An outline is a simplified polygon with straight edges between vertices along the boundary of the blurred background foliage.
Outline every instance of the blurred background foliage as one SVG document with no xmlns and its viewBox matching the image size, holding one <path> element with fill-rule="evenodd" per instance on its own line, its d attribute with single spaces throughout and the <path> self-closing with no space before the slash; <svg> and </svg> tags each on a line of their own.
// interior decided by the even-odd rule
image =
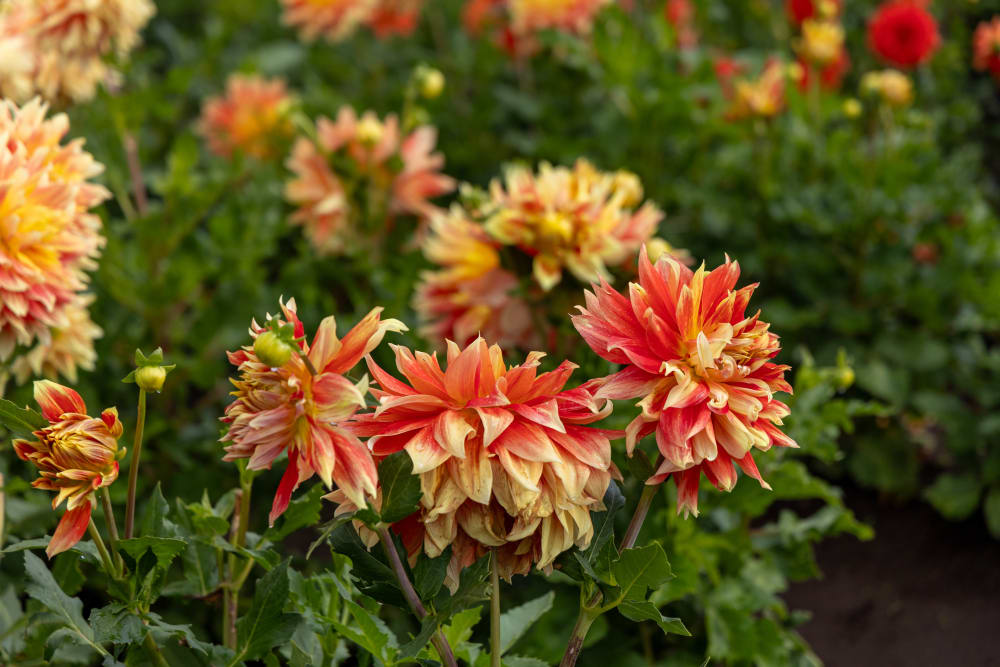
<svg viewBox="0 0 1000 667">
<path fill-rule="evenodd" d="M 584 155 L 601 168 L 633 170 L 666 215 L 658 234 L 713 267 L 729 255 L 741 261 L 743 280 L 761 283 L 753 301 L 783 340 L 782 360 L 796 368 L 789 431 L 802 448 L 757 457 L 773 493 L 745 481 L 730 494 L 704 490 L 697 520 L 675 517 L 672 485 L 666 486 L 641 538 L 663 543 L 676 576 L 654 595 L 666 614 L 683 618 L 694 637 L 667 638 L 617 617 L 599 620 L 580 665 L 700 665 L 707 655 L 726 664 L 812 665 L 817 659 L 793 629 L 804 617 L 781 602 L 787 583 L 819 575 L 810 545 L 835 533 L 871 536 L 844 505 L 836 482 L 849 478 L 895 497 L 922 496 L 949 519 L 980 514 L 1000 539 L 1000 259 L 997 178 L 1000 174 L 1000 101 L 994 81 L 970 68 L 969 40 L 976 23 L 1000 10 L 1000 1 L 933 3 L 944 40 L 932 61 L 914 72 L 915 104 L 895 111 L 866 99 L 857 118 L 843 112 L 863 73 L 881 67 L 865 46 L 865 23 L 876 2 L 848 2 L 843 15 L 852 65 L 839 91 L 812 97 L 789 85 L 786 111 L 770 119 L 730 121 L 713 64 L 722 54 L 746 61 L 752 73 L 771 55 L 793 61 L 793 32 L 780 0 L 696 2 L 698 47 L 680 50 L 659 2 L 637 0 L 631 13 L 613 6 L 601 13 L 590 40 L 550 33 L 532 58 L 515 62 L 489 40 L 463 31 L 458 0 L 428 1 L 414 36 L 379 41 L 364 31 L 339 44 L 303 43 L 281 23 L 278 3 L 271 0 L 163 1 L 127 71 L 122 91 L 70 109 L 73 134 L 107 167 L 103 180 L 117 197 L 103 208 L 108 242 L 94 285 L 93 318 L 104 330 L 97 371 L 83 374 L 77 387 L 91 406 L 118 405 L 126 425 L 134 422 L 133 388 L 120 382 L 130 369 L 132 350 L 160 346 L 177 369 L 150 403 L 145 489 L 160 481 L 166 497 L 195 502 L 206 488 L 212 500 L 238 483 L 235 467 L 221 462 L 220 423 L 231 371 L 224 352 L 247 343 L 250 319 L 276 310 L 279 296 L 295 297 L 307 329 L 334 312 L 343 330 L 375 305 L 414 326 L 411 289 L 426 260 L 398 245 L 375 254 L 332 259 L 317 257 L 297 227 L 288 226 L 284 166 L 212 157 L 193 129 L 204 98 L 220 93 L 229 74 L 238 71 L 285 77 L 307 116 L 333 115 L 342 103 L 384 114 L 401 111 L 407 82 L 420 62 L 439 68 L 448 80 L 443 96 L 420 104 L 438 133 L 447 175 L 484 187 L 509 161 L 568 163 Z M 57 518 L 45 508 L 49 498 L 29 490 L 21 463 L 5 458 L 8 532 L 22 538 L 42 535 Z M 518 641 L 517 652 L 556 663 L 577 609 L 575 587 L 557 586 L 556 604 Z M 121 140 L 126 133 L 135 136 L 151 201 L 146 216 L 131 211 L 129 169 Z M 608 373 L 610 366 L 579 345 L 572 354 L 579 380 Z M 534 578 L 516 580 L 507 606 L 538 597 L 549 585 Z M 334 566 L 325 554 L 314 556 L 305 571 L 321 579 Z M 30 388 L 9 388 L 8 398 L 27 404 Z M 636 498 L 638 483 L 626 472 L 625 497 Z M 209 639 L 219 631 L 207 617 L 199 632 Z M 308 534 L 288 547 L 301 559 Z M 276 472 L 262 476 L 260 487 L 277 486 Z M 397 341 L 425 347 L 413 331 Z M 18 570 L 6 559 L 2 566 L 8 583 Z M 181 595 L 168 616 L 189 610 Z M 262 501 L 252 527 L 263 531 Z M 561 312 L 562 336 L 575 336 Z M 74 565 L 56 571 L 65 585 Z"/>
</svg>

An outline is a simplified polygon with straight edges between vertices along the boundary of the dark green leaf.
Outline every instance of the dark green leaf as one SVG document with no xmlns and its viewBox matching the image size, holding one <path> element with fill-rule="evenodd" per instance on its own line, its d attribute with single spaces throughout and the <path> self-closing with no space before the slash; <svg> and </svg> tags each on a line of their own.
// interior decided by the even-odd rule
<svg viewBox="0 0 1000 667">
<path fill-rule="evenodd" d="M 48 421 L 39 413 L 27 407 L 21 408 L 7 399 L 0 399 L 0 425 L 4 426 L 13 436 L 28 438 L 32 436 L 33 431 L 39 430 L 49 425 Z"/>
<path fill-rule="evenodd" d="M 147 536 L 167 537 L 172 534 L 166 519 L 170 507 L 162 494 L 161 483 L 159 481 L 146 502 L 139 526 L 139 534 Z"/>
<path fill-rule="evenodd" d="M 647 589 L 655 589 L 673 576 L 668 559 L 661 545 L 654 543 L 647 546 L 625 550 L 612 565 L 612 572 L 620 592 L 620 596 L 627 600 L 645 600 Z"/>
<path fill-rule="evenodd" d="M 501 617 L 501 654 L 506 653 L 542 615 L 551 609 L 555 595 L 551 590 L 549 593 L 503 613 Z"/>
<path fill-rule="evenodd" d="M 654 621 L 665 634 L 676 634 L 690 636 L 690 632 L 686 628 L 681 620 L 677 618 L 665 617 L 652 602 L 636 600 L 625 600 L 618 607 L 619 612 L 628 619 L 635 621 Z"/>
<path fill-rule="evenodd" d="M 289 641 L 301 618 L 298 614 L 284 613 L 284 609 L 289 593 L 288 562 L 284 561 L 258 580 L 255 589 L 253 601 L 247 613 L 237 622 L 239 658 L 243 660 L 253 660 L 261 657 L 274 647 Z"/>
<path fill-rule="evenodd" d="M 94 642 L 94 634 L 92 629 L 82 616 L 83 603 L 78 599 L 67 596 L 60 588 L 43 562 L 28 549 L 24 553 L 24 565 L 29 582 L 26 587 L 27 594 L 42 604 L 57 617 L 66 628 L 78 637 L 80 641 L 92 647 L 104 656 L 107 652 Z"/>
<path fill-rule="evenodd" d="M 137 564 L 148 550 L 156 557 L 156 566 L 163 570 L 168 569 L 171 563 L 179 554 L 185 550 L 187 543 L 181 539 L 149 536 L 119 540 L 119 545 Z"/>
<path fill-rule="evenodd" d="M 146 629 L 139 617 L 130 611 L 123 604 L 116 603 L 92 610 L 89 617 L 89 622 L 94 632 L 95 639 L 98 643 L 127 644 L 142 642 Z"/>
<path fill-rule="evenodd" d="M 977 476 L 970 474 L 959 475 L 946 473 L 939 476 L 932 485 L 925 490 L 924 495 L 939 512 L 947 518 L 955 520 L 967 518 L 978 506 L 982 490 L 981 483 Z"/>
<path fill-rule="evenodd" d="M 386 523 L 393 523 L 407 517 L 418 509 L 421 496 L 421 491 L 419 477 L 413 474 L 412 462 L 408 453 L 404 451 L 400 451 L 383 459 L 378 467 L 379 480 L 382 493 L 381 520 Z"/>
<path fill-rule="evenodd" d="M 317 525 L 320 520 L 324 490 L 321 484 L 315 484 L 307 493 L 300 496 L 291 502 L 286 510 L 282 515 L 280 524 L 266 531 L 265 538 L 274 543 L 278 543 L 292 533 L 304 527 Z"/>
<path fill-rule="evenodd" d="M 439 556 L 433 559 L 421 554 L 413 568 L 413 580 L 414 587 L 421 600 L 431 600 L 439 592 L 447 574 L 447 569 L 451 559 L 451 546 Z"/>
</svg>

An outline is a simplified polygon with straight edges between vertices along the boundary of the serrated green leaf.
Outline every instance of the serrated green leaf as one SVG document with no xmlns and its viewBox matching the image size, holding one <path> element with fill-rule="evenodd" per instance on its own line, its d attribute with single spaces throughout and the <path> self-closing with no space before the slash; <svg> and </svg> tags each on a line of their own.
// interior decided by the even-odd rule
<svg viewBox="0 0 1000 667">
<path fill-rule="evenodd" d="M 449 547 L 439 556 L 433 559 L 421 554 L 413 568 L 413 581 L 414 587 L 420 599 L 425 600 L 432 599 L 440 590 L 447 575 L 447 569 L 451 559 L 451 547 Z"/>
<path fill-rule="evenodd" d="M 94 642 L 94 634 L 92 629 L 82 616 L 83 603 L 78 599 L 67 596 L 58 585 L 52 575 L 41 560 L 27 549 L 24 553 L 24 564 L 26 573 L 30 581 L 26 587 L 27 595 L 38 601 L 54 614 L 67 629 L 79 637 L 80 641 L 92 647 L 102 655 L 107 655 L 107 651 Z"/>
<path fill-rule="evenodd" d="M 413 474 L 412 462 L 408 453 L 403 450 L 387 457 L 380 462 L 378 468 L 379 481 L 382 492 L 381 520 L 386 523 L 393 523 L 407 517 L 418 510 L 421 493 L 419 477 Z"/>
<path fill-rule="evenodd" d="M 654 543 L 644 547 L 625 549 L 611 567 L 621 598 L 628 600 L 645 600 L 647 589 L 654 589 L 673 577 L 667 556 L 661 545 Z"/>
<path fill-rule="evenodd" d="M 588 549 L 583 552 L 584 557 L 591 566 L 595 565 L 601 553 L 614 538 L 614 523 L 616 514 L 625 506 L 625 499 L 616 483 L 612 481 L 609 485 L 603 500 L 606 510 L 602 512 L 592 514 L 594 529 L 594 536 Z"/>
<path fill-rule="evenodd" d="M 127 609 L 123 604 L 116 603 L 91 610 L 89 622 L 94 632 L 95 640 L 99 643 L 110 643 L 118 645 L 128 644 L 141 642 L 146 631 L 145 627 L 139 617 Z"/>
<path fill-rule="evenodd" d="M 236 660 L 252 660 L 260 658 L 274 647 L 289 641 L 301 619 L 298 614 L 285 613 L 284 608 L 289 595 L 288 561 L 284 561 L 257 581 L 252 604 L 247 613 L 237 623 L 238 642 L 239 649 Z"/>
<path fill-rule="evenodd" d="M 171 535 L 169 523 L 166 519 L 169 511 L 169 506 L 162 492 L 161 483 L 157 482 L 156 486 L 147 501 L 139 525 L 139 530 L 141 535 L 149 536 L 166 537 Z"/>
<path fill-rule="evenodd" d="M 21 408 L 7 399 L 0 399 L 0 424 L 16 437 L 31 438 L 33 431 L 39 430 L 49 425 L 48 421 L 39 413 L 27 407 Z"/>
<path fill-rule="evenodd" d="M 549 593 L 509 610 L 501 615 L 501 654 L 506 653 L 538 619 L 552 608 L 555 593 L 551 591 Z"/>
<path fill-rule="evenodd" d="M 619 612 L 625 617 L 634 621 L 654 621 L 665 634 L 676 634 L 686 636 L 691 635 L 680 619 L 664 616 L 652 602 L 636 600 L 625 600 L 618 607 Z"/>
<path fill-rule="evenodd" d="M 156 558 L 156 566 L 162 570 L 166 570 L 177 556 L 185 550 L 187 544 L 183 539 L 148 536 L 119 540 L 119 546 L 137 563 L 141 560 L 143 555 L 148 551 L 153 553 Z"/>
<path fill-rule="evenodd" d="M 357 629 L 335 622 L 334 626 L 340 632 L 362 647 L 385 664 L 391 664 L 399 651 L 398 640 L 395 635 L 380 618 L 360 605 L 350 600 L 344 600 L 344 605 L 350 612 Z"/>
</svg>

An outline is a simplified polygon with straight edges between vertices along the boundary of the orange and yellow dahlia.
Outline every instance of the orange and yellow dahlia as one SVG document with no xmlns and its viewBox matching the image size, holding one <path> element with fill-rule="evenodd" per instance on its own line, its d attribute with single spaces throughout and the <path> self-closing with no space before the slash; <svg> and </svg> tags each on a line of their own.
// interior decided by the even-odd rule
<svg viewBox="0 0 1000 667">
<path fill-rule="evenodd" d="M 149 0 L 11 0 L 0 9 L 0 44 L 18 41 L 23 49 L 19 54 L 18 76 L 12 79 L 0 76 L 0 92 L 16 101 L 25 101 L 34 95 L 40 95 L 51 101 L 86 101 L 94 96 L 97 85 L 117 75 L 105 61 L 105 57 L 113 53 L 122 58 L 139 43 L 139 33 L 155 12 L 155 5 Z M 0 65 L 0 71 L 4 71 L 5 63 Z"/>
<path fill-rule="evenodd" d="M 11 102 L 0 103 L 0 361 L 8 360 L 17 345 L 51 344 L 53 330 L 65 330 L 72 324 L 67 308 L 80 303 L 78 292 L 87 286 L 87 269 L 92 269 L 104 241 L 100 234 L 101 220 L 89 210 L 110 196 L 106 189 L 88 181 L 104 169 L 82 147 L 82 140 L 61 143 L 70 123 L 63 113 L 46 119 L 47 106 L 35 100 L 20 108 Z"/>
<path fill-rule="evenodd" d="M 223 157 L 229 157 L 238 152 L 260 159 L 273 158 L 283 150 L 283 143 L 291 137 L 293 130 L 289 114 L 295 99 L 287 92 L 284 79 L 265 79 L 259 76 L 234 74 L 227 80 L 225 97 L 211 97 L 204 103 L 198 127 L 199 131 L 205 138 L 211 151 Z"/>
<path fill-rule="evenodd" d="M 439 210 L 428 199 L 448 193 L 454 188 L 454 180 L 439 172 L 444 164 L 444 155 L 434 152 L 437 131 L 431 126 L 420 126 L 402 138 L 397 118 L 391 114 L 383 122 L 370 110 L 359 119 L 351 107 L 341 107 L 335 122 L 323 117 L 317 121 L 315 141 L 304 137 L 298 139 L 286 164 L 295 176 L 285 187 L 286 199 L 300 208 L 291 216 L 291 222 L 303 225 L 314 247 L 323 254 L 342 253 L 357 236 L 359 225 L 364 222 L 389 222 L 397 215 L 411 215 L 423 220 Z M 358 220 L 362 204 L 369 220 Z M 350 164 L 350 168 L 338 168 L 336 163 L 345 161 Z"/>
<path fill-rule="evenodd" d="M 422 273 L 414 298 L 414 307 L 424 324 L 422 332 L 429 339 L 437 341 L 452 340 L 465 346 L 481 335 L 489 341 L 505 346 L 529 348 L 538 341 L 528 304 L 514 293 L 519 284 L 516 276 L 500 266 L 499 244 L 492 240 L 480 225 L 470 220 L 462 208 L 455 205 L 448 213 L 437 216 L 431 221 L 431 232 L 423 246 L 424 255 L 440 269 Z"/>
<path fill-rule="evenodd" d="M 286 509 L 292 494 L 299 485 L 317 473 L 327 486 L 337 485 L 356 505 L 365 506 L 367 497 L 375 495 L 377 478 L 374 464 L 367 449 L 342 423 L 365 405 L 367 377 L 355 384 L 344 375 L 377 346 L 387 331 L 405 331 L 406 327 L 396 319 L 380 320 L 381 308 L 375 308 L 341 339 L 337 337 L 335 319 L 331 315 L 322 321 L 310 346 L 304 339 L 304 327 L 296 313 L 296 305 L 294 299 L 281 304 L 283 318 L 279 322 L 293 326 L 302 355 L 293 355 L 279 367 L 271 367 L 259 360 L 251 345 L 229 354 L 230 363 L 238 367 L 239 379 L 233 380 L 235 400 L 228 406 L 222 421 L 230 425 L 222 441 L 227 442 L 225 460 L 248 459 L 248 470 L 269 469 L 280 454 L 288 452 L 288 465 L 274 499 L 270 515 L 271 524 Z M 267 330 L 253 321 L 250 332 L 254 340 Z"/>
<path fill-rule="evenodd" d="M 610 278 L 607 266 L 621 264 L 652 236 L 663 214 L 651 201 L 641 205 L 642 187 L 636 175 L 623 171 L 612 173 L 600 172 L 584 159 L 580 159 L 570 168 L 542 163 L 537 174 L 524 167 L 512 167 L 506 172 L 504 182 L 494 181 L 490 188 L 492 209 L 485 220 L 485 230 L 501 244 L 516 246 L 533 257 L 533 276 L 543 290 L 548 291 L 560 282 L 564 267 L 585 283 Z"/>
<path fill-rule="evenodd" d="M 785 108 L 785 84 L 786 68 L 779 59 L 768 59 L 758 79 L 739 79 L 732 86 L 723 80 L 723 91 L 731 102 L 727 117 L 731 120 L 739 120 L 756 117 L 761 118 L 769 118 L 775 116 Z"/>
<path fill-rule="evenodd" d="M 321 37 L 333 42 L 345 39 L 353 34 L 359 27 L 369 26 L 379 38 L 395 34 L 407 35 L 411 33 L 416 25 L 424 0 L 282 0 L 285 24 L 298 28 L 303 40 L 311 41 Z"/>
<path fill-rule="evenodd" d="M 76 301 L 68 303 L 64 311 L 66 326 L 51 329 L 48 343 L 40 343 L 14 360 L 10 367 L 17 382 L 23 385 L 30 377 L 43 377 L 54 378 L 61 375 L 74 384 L 77 380 L 78 369 L 93 370 L 96 360 L 94 341 L 103 335 L 102 329 L 91 320 L 88 309 L 95 297 L 90 294 L 78 294 Z"/>
<path fill-rule="evenodd" d="M 589 511 L 599 510 L 610 481 L 617 472 L 612 463 L 609 438 L 620 434 L 587 426 L 611 413 L 610 402 L 601 406 L 585 387 L 563 390 L 575 366 L 567 360 L 552 372 L 537 374 L 542 353 L 532 352 L 523 365 L 506 367 L 500 346 L 488 346 L 480 337 L 463 350 L 449 341 L 446 368 L 440 367 L 436 356 L 395 346 L 397 368 L 407 381 L 398 380 L 369 359 L 368 367 L 380 389 L 371 390 L 379 402 L 374 412 L 357 415 L 350 425 L 355 434 L 370 437 L 369 446 L 379 458 L 405 449 L 413 462 L 413 473 L 419 475 L 423 493 L 419 512 L 396 528 L 413 555 L 420 550 L 433 558 L 452 546 L 449 581 L 455 585 L 459 572 L 489 550 L 495 549 L 502 577 L 528 573 L 533 566 L 547 571 L 559 554 L 575 545 L 585 549 L 594 533 Z"/>
<path fill-rule="evenodd" d="M 554 29 L 583 34 L 590 33 L 595 17 L 602 8 L 610 4 L 613 0 L 507 0 L 511 21 L 511 28 L 515 33 L 526 34 L 545 29 Z"/>
<path fill-rule="evenodd" d="M 739 264 L 729 261 L 708 273 L 703 266 L 694 272 L 666 255 L 652 265 L 645 253 L 639 253 L 639 282 L 630 284 L 627 297 L 603 282 L 586 293 L 586 304 L 572 322 L 596 354 L 626 368 L 597 382 L 596 398 L 627 399 L 642 397 L 640 414 L 626 428 L 626 446 L 631 454 L 639 440 L 654 431 L 662 462 L 647 484 L 659 484 L 673 474 L 678 487 L 678 510 L 697 514 L 698 488 L 701 472 L 720 490 L 730 491 L 737 481 L 733 462 L 767 488 L 751 455 L 754 449 L 797 445 L 778 428 L 789 407 L 773 397 L 776 392 L 792 392 L 783 375 L 790 368 L 770 361 L 781 351 L 778 338 L 758 316 L 744 313 L 756 284 L 733 290 L 739 276 Z"/>
<path fill-rule="evenodd" d="M 35 465 L 41 476 L 32 482 L 32 487 L 57 492 L 52 504 L 54 510 L 65 500 L 67 508 L 46 550 L 47 555 L 51 557 L 70 548 L 81 539 L 89 524 L 97 489 L 111 485 L 118 476 L 119 466 L 118 461 L 125 449 L 118 450 L 118 441 L 124 431 L 115 408 L 105 408 L 99 419 L 88 417 L 85 403 L 77 392 L 70 388 L 48 381 L 39 381 L 34 383 L 34 396 L 49 426 L 34 432 L 35 440 L 16 439 L 12 444 L 18 457 Z"/>
<path fill-rule="evenodd" d="M 977 26 L 973 38 L 973 66 L 978 70 L 990 72 L 996 79 L 1000 80 L 1000 16 L 995 16 L 989 21 L 983 21 Z"/>
</svg>

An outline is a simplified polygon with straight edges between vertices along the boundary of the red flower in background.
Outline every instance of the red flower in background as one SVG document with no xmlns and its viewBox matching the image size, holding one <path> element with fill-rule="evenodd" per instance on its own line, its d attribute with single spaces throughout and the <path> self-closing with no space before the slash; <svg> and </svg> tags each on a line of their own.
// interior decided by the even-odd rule
<svg viewBox="0 0 1000 667">
<path fill-rule="evenodd" d="M 695 11 L 690 0 L 667 0 L 664 10 L 665 18 L 676 31 L 678 46 L 682 48 L 692 48 L 697 45 L 698 35 L 694 27 Z"/>
<path fill-rule="evenodd" d="M 1000 81 L 1000 16 L 994 16 L 991 21 L 983 21 L 978 25 L 973 38 L 973 66 L 978 70 L 988 71 Z"/>
<path fill-rule="evenodd" d="M 868 37 L 871 50 L 884 60 L 899 67 L 908 68 L 917 66 L 929 59 L 940 43 L 937 22 L 925 7 L 926 3 L 918 0 L 891 0 L 882 5 L 871 18 L 868 28 Z"/>
<path fill-rule="evenodd" d="M 797 24 L 800 24 L 807 19 L 813 18 L 818 12 L 818 7 L 824 0 L 786 0 L 786 11 L 790 20 Z M 831 4 L 835 9 L 834 15 L 838 15 L 842 7 L 842 0 L 825 0 Z"/>
<path fill-rule="evenodd" d="M 825 66 L 818 70 L 820 86 L 827 90 L 836 90 L 840 88 L 843 78 L 850 69 L 851 64 L 848 52 L 845 48 L 840 53 L 837 58 Z M 818 71 L 800 57 L 799 62 L 802 67 L 803 76 L 798 81 L 800 90 L 805 91 L 809 89 L 813 77 Z"/>
</svg>

